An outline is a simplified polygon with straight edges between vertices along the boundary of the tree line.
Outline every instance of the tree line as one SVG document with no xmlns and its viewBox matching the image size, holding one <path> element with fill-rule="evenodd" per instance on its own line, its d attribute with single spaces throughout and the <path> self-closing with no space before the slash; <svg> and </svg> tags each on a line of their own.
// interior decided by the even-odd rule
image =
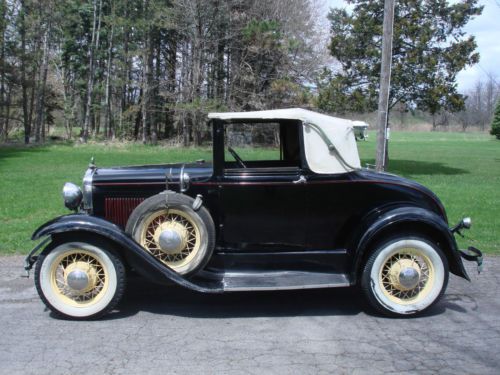
<svg viewBox="0 0 500 375">
<path fill-rule="evenodd" d="M 469 89 L 466 93 L 467 96 L 465 102 L 464 109 L 453 115 L 464 131 L 473 127 L 483 131 L 489 127 L 492 122 L 497 102 L 500 106 L 500 84 L 492 74 L 487 74 L 485 79 L 481 79 L 477 80 L 473 87 Z M 448 125 L 450 121 L 447 118 L 447 116 L 443 116 L 444 125 Z"/>
<path fill-rule="evenodd" d="M 119 138 L 140 140 L 145 143 L 156 143 L 159 139 L 172 138 L 185 145 L 201 143 L 205 136 L 205 113 L 217 110 L 246 110 L 301 105 L 309 100 L 309 84 L 320 65 L 322 50 L 317 26 L 318 10 L 313 0 L 275 0 L 266 2 L 248 0 L 0 0 L 0 136 L 5 142 L 11 133 L 22 126 L 25 142 L 43 142 L 56 117 L 64 124 L 66 138 L 79 137 L 84 141 L 92 138 Z"/>
<path fill-rule="evenodd" d="M 409 110 L 406 106 L 399 104 L 392 108 L 392 112 L 391 125 L 396 125 L 400 127 L 405 127 L 409 116 L 414 116 L 433 125 L 432 130 L 446 130 L 479 131 L 484 132 L 491 126 L 495 111 L 496 105 L 500 105 L 500 84 L 493 74 L 485 74 L 485 76 L 477 79 L 473 84 L 462 92 L 464 102 L 461 110 L 453 112 L 445 109 L 441 109 L 436 113 L 432 114 L 421 110 Z"/>
<path fill-rule="evenodd" d="M 206 112 L 271 109 L 302 106 L 337 115 L 374 111 L 378 91 L 383 0 L 348 0 L 350 8 L 331 9 L 328 17 L 329 25 L 322 25 L 321 0 L 0 0 L 0 142 L 23 135 L 24 142 L 43 142 L 56 124 L 63 129 L 65 139 L 129 139 L 154 144 L 164 138 L 183 145 L 198 145 L 209 138 L 205 124 Z M 467 95 L 457 92 L 456 77 L 459 71 L 480 61 L 474 38 L 465 34 L 464 26 L 483 11 L 477 0 L 453 2 L 437 0 L 398 0 L 395 11 L 393 62 L 390 108 L 404 112 L 418 110 L 430 113 L 436 126 L 451 112 L 465 129 L 478 122 L 477 113 L 489 112 L 480 123 L 484 126 L 498 94 L 482 87 Z"/>
</svg>

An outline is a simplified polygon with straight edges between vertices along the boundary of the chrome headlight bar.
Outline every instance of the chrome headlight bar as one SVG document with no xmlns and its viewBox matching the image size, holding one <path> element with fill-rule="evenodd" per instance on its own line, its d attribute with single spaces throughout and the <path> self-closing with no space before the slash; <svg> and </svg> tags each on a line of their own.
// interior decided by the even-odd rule
<svg viewBox="0 0 500 375">
<path fill-rule="evenodd" d="M 93 176 L 95 172 L 96 168 L 94 167 L 89 167 L 86 172 L 83 179 L 83 209 L 88 213 L 92 213 L 93 209 L 92 198 L 92 191 L 93 185 L 92 187 Z"/>
</svg>

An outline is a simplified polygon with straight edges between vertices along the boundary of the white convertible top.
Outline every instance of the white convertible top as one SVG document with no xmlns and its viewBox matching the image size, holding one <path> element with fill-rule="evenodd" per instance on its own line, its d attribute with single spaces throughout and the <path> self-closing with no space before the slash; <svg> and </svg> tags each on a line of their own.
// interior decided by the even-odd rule
<svg viewBox="0 0 500 375">
<path fill-rule="evenodd" d="M 369 124 L 368 123 L 364 121 L 356 120 L 357 121 L 352 121 L 352 123 L 354 127 L 358 126 L 363 127 L 369 127 Z"/>
<path fill-rule="evenodd" d="M 325 174 L 331 174 L 348 172 L 361 167 L 354 134 L 352 121 L 334 117 L 299 108 L 287 109 L 245 112 L 208 113 L 208 118 L 212 119 L 229 120 L 298 120 L 303 122 L 304 146 L 307 162 L 311 170 L 316 173 Z M 328 139 L 334 147 L 328 146 Z M 323 139 L 326 135 L 327 140 Z"/>
</svg>

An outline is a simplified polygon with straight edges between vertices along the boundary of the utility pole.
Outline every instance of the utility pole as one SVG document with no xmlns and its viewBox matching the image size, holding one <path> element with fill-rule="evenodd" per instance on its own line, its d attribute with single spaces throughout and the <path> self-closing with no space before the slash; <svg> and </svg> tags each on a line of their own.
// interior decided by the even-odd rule
<svg viewBox="0 0 500 375">
<path fill-rule="evenodd" d="M 378 172 L 385 171 L 386 165 L 386 157 L 388 150 L 387 128 L 388 120 L 388 110 L 391 72 L 392 52 L 393 29 L 395 0 L 385 0 L 384 11 L 383 29 L 382 50 L 380 85 L 377 120 L 378 131 L 377 136 L 376 163 L 376 169 Z"/>
</svg>

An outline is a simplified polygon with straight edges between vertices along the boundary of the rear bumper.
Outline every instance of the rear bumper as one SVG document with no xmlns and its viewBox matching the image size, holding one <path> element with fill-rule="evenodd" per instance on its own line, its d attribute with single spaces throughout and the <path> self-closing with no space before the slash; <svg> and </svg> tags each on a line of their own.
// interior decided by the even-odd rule
<svg viewBox="0 0 500 375">
<path fill-rule="evenodd" d="M 459 250 L 459 253 L 462 258 L 468 261 L 475 261 L 477 264 L 477 268 L 479 274 L 482 270 L 483 264 L 483 256 L 482 252 L 478 249 L 474 247 L 470 246 L 467 250 Z"/>
<path fill-rule="evenodd" d="M 462 259 L 469 261 L 475 261 L 477 264 L 477 268 L 479 274 L 482 270 L 483 260 L 483 256 L 482 252 L 478 249 L 474 247 L 470 246 L 467 250 L 458 250 L 459 253 Z M 460 230 L 466 229 L 470 229 L 471 225 L 472 225 L 472 221 L 469 216 L 461 220 L 458 224 L 450 229 L 451 233 L 461 235 L 459 236 L 464 237 Z"/>
</svg>

